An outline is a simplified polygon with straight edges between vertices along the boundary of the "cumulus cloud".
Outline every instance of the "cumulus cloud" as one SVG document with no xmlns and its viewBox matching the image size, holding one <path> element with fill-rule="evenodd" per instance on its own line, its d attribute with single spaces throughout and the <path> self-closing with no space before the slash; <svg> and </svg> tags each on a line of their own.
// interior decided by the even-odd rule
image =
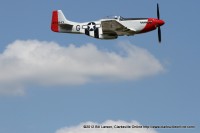
<svg viewBox="0 0 200 133">
<path fill-rule="evenodd" d="M 80 125 L 72 127 L 65 127 L 57 130 L 56 133 L 158 133 L 153 129 L 148 128 L 143 128 L 141 124 L 139 122 L 135 121 L 128 122 L 124 121 L 115 121 L 109 120 L 99 124 L 100 123 L 90 122 L 81 123 Z M 84 128 L 85 126 L 89 127 L 91 128 Z M 100 128 L 95 128 L 95 126 L 98 127 Z M 122 128 L 125 127 L 127 128 Z"/>
<path fill-rule="evenodd" d="M 0 94 L 17 94 L 24 95 L 24 88 L 26 88 L 30 85 L 33 84 L 37 86 L 66 85 L 78 85 L 87 83 L 95 81 L 106 81 L 133 80 L 157 74 L 163 71 L 164 69 L 161 63 L 149 52 L 147 50 L 128 43 L 120 43 L 118 51 L 109 51 L 99 49 L 93 44 L 86 44 L 79 47 L 72 44 L 65 47 L 58 44 L 54 42 L 50 42 L 34 40 L 16 40 L 16 41 L 8 45 L 6 49 L 0 54 Z"/>
</svg>

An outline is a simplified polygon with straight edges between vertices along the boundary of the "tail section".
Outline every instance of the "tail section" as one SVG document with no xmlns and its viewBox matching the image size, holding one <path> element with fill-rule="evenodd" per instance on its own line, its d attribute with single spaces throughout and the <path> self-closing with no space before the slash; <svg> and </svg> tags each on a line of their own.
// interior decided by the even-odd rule
<svg viewBox="0 0 200 133">
<path fill-rule="evenodd" d="M 54 10 L 52 13 L 52 19 L 51 26 L 51 30 L 55 32 L 70 32 L 72 31 L 73 23 L 73 22 L 68 21 L 65 17 L 61 10 Z"/>
</svg>

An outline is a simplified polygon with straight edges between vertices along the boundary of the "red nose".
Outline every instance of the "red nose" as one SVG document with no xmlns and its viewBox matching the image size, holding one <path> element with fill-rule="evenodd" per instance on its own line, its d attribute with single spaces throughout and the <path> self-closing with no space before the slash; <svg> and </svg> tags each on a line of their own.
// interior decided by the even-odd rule
<svg viewBox="0 0 200 133">
<path fill-rule="evenodd" d="M 164 25 L 166 23 L 162 20 L 156 20 L 157 25 L 160 26 Z"/>
</svg>

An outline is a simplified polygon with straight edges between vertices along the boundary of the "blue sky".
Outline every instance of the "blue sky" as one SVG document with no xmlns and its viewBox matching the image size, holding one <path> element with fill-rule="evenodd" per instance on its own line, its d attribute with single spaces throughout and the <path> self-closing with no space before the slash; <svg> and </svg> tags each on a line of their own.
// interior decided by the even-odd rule
<svg viewBox="0 0 200 133">
<path fill-rule="evenodd" d="M 200 95 L 200 62 L 199 28 L 198 23 L 200 19 L 197 14 L 200 12 L 199 6 L 200 2 L 196 0 L 190 1 L 181 1 L 179 0 L 171 2 L 166 1 L 141 1 L 125 0 L 116 2 L 109 0 L 94 1 L 90 0 L 82 1 L 73 0 L 67 1 L 62 0 L 56 1 L 39 1 L 21 0 L 20 2 L 7 0 L 1 2 L 0 8 L 1 26 L 0 34 L 1 38 L 0 51 L 0 69 L 0 74 L 6 76 L 0 76 L 0 93 L 5 91 L 6 86 L 12 88 L 6 93 L 1 93 L 0 98 L 0 132 L 13 133 L 24 133 L 47 132 L 54 133 L 61 128 L 75 126 L 81 123 L 90 121 L 100 123 L 110 120 L 116 121 L 121 120 L 128 122 L 133 120 L 139 122 L 143 125 L 195 125 L 196 129 L 156 129 L 158 133 L 177 132 L 187 133 L 186 132 L 196 133 L 200 131 L 199 125 L 200 121 L 200 108 L 198 103 L 200 100 L 199 93 Z M 50 29 L 51 14 L 52 10 L 61 9 L 65 15 L 69 20 L 81 22 L 96 20 L 108 15 L 120 15 L 124 17 L 156 17 L 156 3 L 159 2 L 161 17 L 166 23 L 162 28 L 162 43 L 158 45 L 157 31 L 131 37 L 120 37 L 116 40 L 111 40 L 107 41 L 94 39 L 83 35 L 63 34 L 52 33 Z M 54 50 L 57 48 L 62 52 L 69 49 L 71 43 L 75 48 L 71 51 L 76 52 L 79 50 L 84 53 L 84 45 L 86 50 L 99 53 L 100 57 L 92 56 L 92 62 L 97 63 L 96 59 L 100 59 L 104 54 L 108 54 L 107 58 L 115 62 L 112 64 L 118 71 L 120 67 L 125 71 L 124 75 L 113 73 L 108 74 L 104 71 L 103 76 L 91 73 L 82 75 L 77 71 L 75 78 L 79 77 L 87 80 L 77 82 L 73 80 L 74 84 L 63 83 L 62 80 L 67 81 L 67 73 L 64 68 L 60 68 L 56 64 L 59 58 L 54 65 L 52 60 L 40 60 L 39 58 L 33 58 L 36 63 L 36 67 L 32 67 L 26 62 L 25 68 L 37 74 L 41 72 L 41 77 L 37 75 L 30 75 L 28 80 L 24 79 L 19 76 L 23 67 L 17 66 L 13 60 L 9 60 L 3 59 L 9 55 L 21 56 L 21 53 L 28 54 L 27 60 L 34 61 L 26 50 L 31 51 L 36 45 L 44 51 L 44 57 L 63 57 L 59 52 Z M 133 57 L 127 53 L 126 47 L 138 51 L 140 56 L 144 54 L 150 60 L 158 66 L 156 70 L 151 73 L 142 73 L 143 69 L 136 69 L 143 74 L 135 78 L 133 73 L 137 71 L 130 69 L 135 66 L 133 61 L 121 62 L 128 66 L 125 70 L 123 64 L 117 64 L 111 55 L 114 54 L 119 59 L 125 59 L 119 52 L 125 52 L 130 60 Z M 51 64 L 46 66 L 46 70 L 53 70 L 58 67 L 60 71 L 49 74 L 54 78 L 50 78 L 41 71 L 36 68 L 38 62 L 42 64 L 42 61 L 46 61 Z M 145 65 L 149 68 L 153 67 L 144 59 Z M 55 78 L 51 75 L 59 75 L 60 79 Z M 72 61 L 80 61 L 78 57 Z M 12 72 L 17 73 L 16 79 Z M 73 53 L 68 57 L 74 57 Z M 51 47 L 53 52 L 48 51 Z M 82 67 L 83 72 L 90 64 L 86 68 Z M 17 89 L 18 85 L 23 88 Z M 38 41 L 33 43 L 33 39 Z M 88 59 L 87 55 L 84 59 Z M 14 69 L 6 69 L 10 67 Z"/>
</svg>

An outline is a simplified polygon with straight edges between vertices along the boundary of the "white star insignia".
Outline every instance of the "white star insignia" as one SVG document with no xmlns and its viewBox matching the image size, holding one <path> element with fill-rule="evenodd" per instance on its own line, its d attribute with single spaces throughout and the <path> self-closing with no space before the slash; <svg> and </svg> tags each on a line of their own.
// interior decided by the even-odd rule
<svg viewBox="0 0 200 133">
<path fill-rule="evenodd" d="M 89 30 L 94 30 L 95 26 L 93 23 L 91 23 L 87 26 L 89 26 Z"/>
</svg>

